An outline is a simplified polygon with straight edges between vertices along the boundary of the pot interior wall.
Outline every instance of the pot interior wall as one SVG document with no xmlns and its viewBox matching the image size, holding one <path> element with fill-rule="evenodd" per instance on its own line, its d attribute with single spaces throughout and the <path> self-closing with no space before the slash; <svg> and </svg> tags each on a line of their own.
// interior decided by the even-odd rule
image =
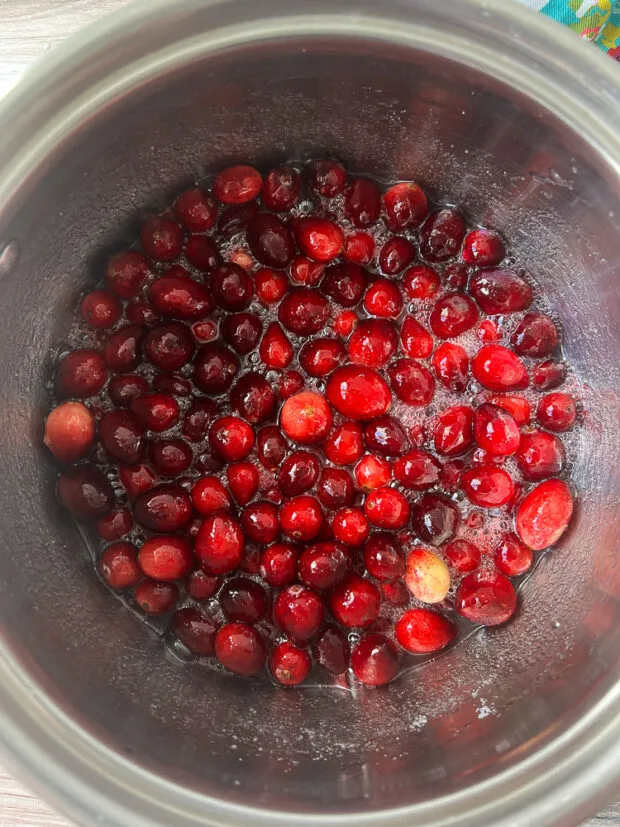
<svg viewBox="0 0 620 827">
<path fill-rule="evenodd" d="M 620 250 L 617 220 L 620 182 L 598 164 L 580 138 L 526 100 L 458 65 L 393 47 L 388 57 L 369 41 L 304 41 L 232 50 L 145 85 L 110 104 L 76 133 L 23 189 L 28 202 L 0 237 L 17 240 L 22 251 L 16 268 L 0 282 L 2 422 L 0 448 L 5 463 L 0 516 L 0 617 L 10 644 L 37 681 L 86 728 L 124 755 L 193 788 L 233 800 L 308 811 L 394 807 L 445 794 L 483 779 L 529 754 L 581 715 L 618 678 L 620 574 L 611 565 L 616 538 L 620 294 L 613 277 Z M 179 662 L 165 654 L 160 641 L 100 585 L 90 567 L 79 534 L 54 503 L 54 471 L 40 447 L 52 348 L 63 337 L 79 294 L 100 278 L 106 254 L 135 237 L 140 213 L 161 208 L 184 184 L 227 163 L 247 159 L 257 164 L 325 154 L 386 178 L 414 177 L 436 194 L 461 205 L 473 219 L 505 229 L 521 262 L 542 285 L 564 325 L 567 355 L 587 386 L 585 423 L 572 443 L 573 478 L 579 493 L 578 514 L 569 533 L 526 585 L 520 616 L 505 628 L 477 633 L 446 655 L 402 677 L 387 692 L 312 688 L 290 692 Z"/>
</svg>

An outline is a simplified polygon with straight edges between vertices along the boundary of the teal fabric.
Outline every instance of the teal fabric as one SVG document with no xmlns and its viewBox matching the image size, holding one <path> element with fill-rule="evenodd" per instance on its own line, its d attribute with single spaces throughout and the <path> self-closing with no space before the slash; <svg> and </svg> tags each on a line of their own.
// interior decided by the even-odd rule
<svg viewBox="0 0 620 827">
<path fill-rule="evenodd" d="M 553 19 L 570 28 L 583 38 L 593 42 L 600 48 L 616 59 L 620 60 L 620 0 L 518 0 L 523 4 Z"/>
</svg>

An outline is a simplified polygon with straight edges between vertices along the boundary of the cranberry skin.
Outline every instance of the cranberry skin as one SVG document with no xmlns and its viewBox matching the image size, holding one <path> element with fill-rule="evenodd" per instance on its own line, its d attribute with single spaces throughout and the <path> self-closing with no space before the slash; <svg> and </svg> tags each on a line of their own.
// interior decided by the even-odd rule
<svg viewBox="0 0 620 827">
<path fill-rule="evenodd" d="M 190 520 L 192 515 L 192 503 L 190 497 L 184 489 L 179 486 L 171 484 L 164 484 L 155 487 L 137 497 L 133 509 L 136 521 L 147 528 L 159 532 L 173 532 L 178 530 Z M 156 575 L 149 575 L 159 579 Z"/>
<path fill-rule="evenodd" d="M 472 543 L 466 540 L 458 539 L 451 542 L 444 550 L 444 556 L 449 564 L 460 573 L 468 573 L 474 570 L 480 565 L 481 559 L 481 554 L 478 548 Z"/>
<path fill-rule="evenodd" d="M 262 501 L 246 506 L 241 515 L 241 525 L 247 539 L 257 543 L 266 544 L 273 542 L 278 536 L 280 528 L 278 517 L 278 509 L 273 503 Z"/>
<path fill-rule="evenodd" d="M 193 390 L 193 386 L 192 382 L 179 376 L 164 374 L 157 374 L 154 378 L 152 382 L 153 389 L 162 393 L 182 397 L 188 397 L 192 395 Z"/>
<path fill-rule="evenodd" d="M 392 581 L 402 577 L 405 571 L 405 561 L 402 553 L 391 535 L 384 533 L 372 534 L 364 548 L 364 564 L 367 571 L 374 579 L 381 581 Z"/>
<path fill-rule="evenodd" d="M 472 362 L 472 372 L 475 379 L 485 388 L 495 391 L 521 390 L 527 387 L 529 381 L 526 369 L 519 357 L 505 347 L 498 345 L 485 345 L 477 353 Z"/>
<path fill-rule="evenodd" d="M 192 335 L 186 326 L 180 323 L 171 322 L 153 329 L 147 334 L 144 345 L 145 357 L 160 370 L 170 372 L 177 370 L 189 362 L 194 353 L 195 345 Z"/>
<path fill-rule="evenodd" d="M 180 412 L 178 403 L 174 397 L 162 393 L 152 392 L 137 397 L 130 402 L 129 407 L 131 412 L 144 427 L 156 432 L 162 432 L 174 426 L 178 421 Z"/>
<path fill-rule="evenodd" d="M 330 373 L 344 361 L 346 354 L 346 350 L 342 342 L 334 339 L 320 338 L 304 344 L 299 353 L 300 366 L 312 377 L 323 377 Z"/>
<path fill-rule="evenodd" d="M 221 212 L 218 222 L 217 227 L 219 234 L 229 239 L 244 231 L 249 223 L 259 214 L 259 206 L 256 200 L 252 200 L 244 204 L 230 206 Z"/>
<path fill-rule="evenodd" d="M 388 484 L 391 478 L 392 472 L 390 464 L 385 460 L 380 457 L 369 454 L 362 458 L 355 468 L 355 476 L 358 486 L 363 492 L 368 493 L 376 488 L 381 487 Z"/>
<path fill-rule="evenodd" d="M 146 333 L 145 327 L 139 325 L 127 325 L 114 333 L 108 338 L 104 347 L 104 360 L 108 368 L 116 373 L 127 373 L 133 370 L 140 364 L 142 356 L 142 346 Z"/>
<path fill-rule="evenodd" d="M 391 386 L 396 396 L 401 400 L 412 406 L 427 406 L 434 396 L 435 386 L 434 378 L 428 369 L 412 359 L 402 358 L 390 365 L 388 371 Z"/>
<path fill-rule="evenodd" d="M 144 542 L 139 552 L 138 558 L 140 566 L 146 576 L 156 580 L 165 581 L 177 580 L 187 575 L 192 570 L 193 558 L 191 543 L 183 537 L 159 535 L 151 538 Z"/>
<path fill-rule="evenodd" d="M 279 628 L 297 643 L 306 644 L 316 636 L 324 620 L 325 611 L 322 599 L 317 593 L 302 585 L 292 585 L 280 592 L 274 604 L 274 619 Z"/>
<path fill-rule="evenodd" d="M 132 400 L 148 391 L 149 387 L 147 380 L 143 377 L 138 375 L 123 375 L 111 377 L 108 387 L 108 394 L 113 404 L 118 407 L 128 408 Z"/>
<path fill-rule="evenodd" d="M 409 441 L 403 426 L 392 416 L 383 416 L 369 422 L 364 429 L 364 441 L 368 450 L 386 456 L 398 456 L 406 452 L 409 447 Z"/>
<path fill-rule="evenodd" d="M 226 470 L 228 486 L 235 500 L 240 506 L 244 506 L 253 498 L 257 491 L 259 486 L 259 472 L 254 464 L 247 462 L 239 462 L 228 466 Z"/>
<path fill-rule="evenodd" d="M 325 507 L 333 510 L 346 506 L 351 506 L 355 499 L 355 491 L 352 479 L 348 473 L 342 469 L 332 468 L 325 468 L 321 473 L 320 479 L 317 488 L 317 496 L 320 501 Z"/>
<path fill-rule="evenodd" d="M 135 586 L 142 578 L 142 572 L 138 563 L 137 551 L 133 543 L 121 542 L 112 545 L 105 549 L 98 562 L 98 569 L 106 583 L 114 590 L 123 590 Z"/>
<path fill-rule="evenodd" d="M 433 340 L 431 334 L 418 322 L 413 317 L 409 316 L 404 319 L 400 333 L 400 339 L 403 351 L 410 357 L 417 359 L 430 357 L 433 349 Z"/>
<path fill-rule="evenodd" d="M 197 480 L 192 487 L 191 498 L 194 509 L 201 515 L 209 515 L 219 511 L 225 511 L 230 509 L 232 504 L 227 490 L 218 478 L 213 476 L 206 476 Z"/>
<path fill-rule="evenodd" d="M 184 268 L 171 268 L 167 275 L 162 276 L 151 284 L 149 288 L 149 299 L 156 312 L 162 316 L 176 319 L 192 321 L 202 319 L 213 311 L 214 305 L 211 296 L 204 286 L 189 278 L 189 274 L 185 275 L 172 275 L 171 271 L 175 269 L 181 270 Z"/>
<path fill-rule="evenodd" d="M 398 339 L 395 329 L 389 321 L 374 319 L 361 322 L 352 334 L 348 344 L 349 355 L 352 362 L 373 368 L 381 367 L 385 365 L 397 349 Z"/>
<path fill-rule="evenodd" d="M 336 586 L 331 595 L 330 602 L 331 611 L 338 622 L 348 628 L 365 628 L 373 624 L 378 619 L 381 600 L 380 592 L 374 583 L 355 574 L 351 574 L 342 582 Z"/>
<path fill-rule="evenodd" d="M 251 371 L 240 378 L 231 391 L 230 400 L 232 409 L 253 425 L 271 418 L 275 415 L 277 402 L 275 393 L 268 381 L 260 374 Z"/>
<path fill-rule="evenodd" d="M 179 590 L 177 585 L 173 583 L 160 582 L 150 579 L 145 579 L 134 587 L 133 594 L 134 599 L 140 608 L 147 614 L 154 616 L 158 616 L 166 613 L 172 609 L 176 604 L 179 598 Z"/>
<path fill-rule="evenodd" d="M 309 185 L 314 191 L 327 198 L 332 198 L 342 193 L 345 187 L 347 179 L 347 172 L 341 163 L 335 160 L 327 159 L 319 159 L 309 163 L 306 168 L 306 173 Z"/>
<path fill-rule="evenodd" d="M 466 230 L 464 219 L 458 211 L 450 208 L 444 208 L 429 215 L 422 227 L 420 233 L 420 251 L 423 258 L 430 262 L 443 262 L 456 255 L 460 249 Z"/>
<path fill-rule="evenodd" d="M 518 395 L 494 395 L 489 398 L 489 403 L 505 410 L 511 415 L 516 423 L 520 427 L 529 423 L 531 414 L 531 406 L 527 399 Z"/>
<path fill-rule="evenodd" d="M 212 400 L 204 399 L 195 402 L 189 407 L 184 416 L 181 428 L 183 435 L 189 440 L 193 442 L 199 442 L 206 436 L 211 422 L 216 414 L 218 409 L 216 404 Z"/>
<path fill-rule="evenodd" d="M 381 196 L 377 185 L 372 181 L 366 178 L 353 178 L 345 189 L 344 210 L 345 215 L 356 227 L 365 228 L 375 223 L 379 218 L 381 211 Z"/>
<path fill-rule="evenodd" d="M 408 298 L 413 299 L 426 300 L 431 298 L 438 292 L 440 285 L 440 278 L 437 272 L 432 268 L 426 265 L 414 265 L 404 273 L 402 282 L 404 291 Z"/>
<path fill-rule="evenodd" d="M 295 224 L 295 238 L 302 253 L 314 261 L 325 263 L 330 262 L 342 252 L 344 245 L 344 235 L 342 229 L 334 222 L 327 219 L 314 217 L 301 217 Z"/>
<path fill-rule="evenodd" d="M 140 233 L 140 242 L 145 253 L 152 259 L 159 262 L 171 262 L 178 258 L 181 253 L 183 241 L 183 233 L 178 224 L 170 218 L 161 216 L 152 219 L 145 224 Z"/>
<path fill-rule="evenodd" d="M 502 624 L 509 620 L 514 613 L 517 605 L 517 596 L 512 584 L 503 574 L 491 572 L 480 571 L 468 575 L 461 581 L 455 597 L 455 607 L 458 613 L 472 622 L 486 626 L 493 626 Z"/>
<path fill-rule="evenodd" d="M 258 271 L 254 277 L 255 288 L 257 296 L 262 303 L 267 305 L 276 303 L 280 301 L 288 289 L 288 281 L 285 275 L 268 268 L 265 268 Z"/>
<path fill-rule="evenodd" d="M 213 297 L 217 305 L 226 311 L 233 312 L 242 311 L 249 305 L 253 295 L 253 283 L 246 271 L 238 265 L 233 263 L 224 263 L 219 266 L 212 275 L 210 283 Z"/>
<path fill-rule="evenodd" d="M 385 487 L 373 490 L 366 498 L 364 504 L 364 510 L 367 518 L 374 525 L 386 529 L 395 530 L 404 527 L 409 521 L 411 513 L 411 507 L 407 499 L 401 492 L 393 488 Z"/>
<path fill-rule="evenodd" d="M 186 191 L 179 196 L 174 206 L 175 215 L 180 224 L 189 232 L 204 233 L 215 225 L 218 214 L 218 204 L 209 193 L 197 187 Z"/>
<path fill-rule="evenodd" d="M 185 256 L 190 263 L 198 270 L 207 275 L 212 274 L 222 263 L 222 257 L 216 244 L 213 239 L 200 235 L 190 235 L 187 241 L 185 249 Z"/>
<path fill-rule="evenodd" d="M 455 405 L 445 410 L 438 418 L 434 430 L 434 443 L 436 451 L 445 456 L 457 456 L 466 452 L 473 445 L 473 410 L 467 405 Z"/>
<path fill-rule="evenodd" d="M 520 504 L 516 514 L 516 533 L 525 544 L 535 551 L 544 549 L 556 543 L 567 528 L 573 512 L 573 500 L 569 488 L 562 480 L 552 479 L 541 483 L 528 494 Z"/>
<path fill-rule="evenodd" d="M 119 540 L 127 535 L 133 527 L 133 520 L 130 509 L 123 507 L 115 507 L 97 521 L 97 532 L 102 539 L 109 542 Z"/>
<path fill-rule="evenodd" d="M 430 454 L 422 450 L 413 450 L 396 460 L 393 467 L 395 477 L 400 484 L 411 490 L 425 490 L 438 484 L 440 478 L 441 464 Z"/>
<path fill-rule="evenodd" d="M 301 186 L 301 180 L 295 169 L 289 166 L 282 166 L 271 170 L 264 179 L 261 197 L 263 204 L 268 210 L 279 212 L 288 210 L 298 202 Z"/>
<path fill-rule="evenodd" d="M 290 229 L 281 219 L 274 215 L 263 213 L 255 217 L 248 225 L 246 232 L 248 242 L 251 252 L 258 261 L 265 266 L 283 270 L 291 261 L 295 252 L 295 244 L 293 235 Z"/>
<path fill-rule="evenodd" d="M 129 467 L 123 467 L 119 468 L 119 478 L 121 483 L 125 489 L 130 500 L 134 500 L 141 494 L 153 488 L 158 479 L 157 476 L 151 468 L 143 463 Z"/>
<path fill-rule="evenodd" d="M 278 486 L 283 494 L 288 497 L 300 495 L 312 488 L 318 479 L 320 470 L 319 462 L 316 456 L 306 451 L 296 451 L 284 460 L 280 469 L 278 477 Z"/>
<path fill-rule="evenodd" d="M 252 449 L 255 441 L 254 431 L 248 423 L 238 417 L 226 416 L 215 420 L 209 430 L 209 443 L 213 452 L 219 459 L 229 462 L 235 462 L 245 459 Z"/>
<path fill-rule="evenodd" d="M 356 264 L 367 265 L 372 261 L 375 249 L 375 241 L 371 234 L 363 232 L 355 232 L 345 237 L 344 257 L 349 261 Z"/>
<path fill-rule="evenodd" d="M 218 631 L 215 638 L 215 653 L 218 660 L 226 669 L 234 673 L 245 676 L 255 675 L 263 669 L 266 659 L 266 649 L 262 636 L 252 626 L 238 622 L 231 622 L 221 627 Z"/>
<path fill-rule="evenodd" d="M 341 338 L 346 339 L 354 330 L 358 323 L 359 319 L 355 311 L 349 310 L 345 310 L 338 314 L 333 323 L 333 330 Z"/>
<path fill-rule="evenodd" d="M 69 402 L 63 403 L 51 411 L 45 422 L 44 443 L 54 456 L 58 462 L 65 464 L 73 463 L 87 454 L 93 444 L 95 433 L 95 421 L 93 416 L 86 406 L 79 402 Z"/>
<path fill-rule="evenodd" d="M 189 596 L 193 599 L 199 601 L 204 601 L 209 599 L 214 596 L 221 587 L 222 581 L 220 577 L 209 575 L 204 572 L 200 569 L 195 569 L 185 578 L 185 588 Z"/>
<path fill-rule="evenodd" d="M 227 316 L 222 325 L 222 334 L 224 339 L 235 351 L 241 355 L 247 355 L 256 348 L 260 339 L 262 331 L 262 322 L 256 315 L 249 313 L 239 313 Z"/>
<path fill-rule="evenodd" d="M 567 374 L 567 369 L 564 364 L 550 359 L 536 364 L 532 371 L 532 384 L 536 390 L 541 391 L 554 389 L 563 383 Z"/>
<path fill-rule="evenodd" d="M 332 523 L 332 530 L 336 539 L 348 546 L 359 547 L 365 542 L 369 535 L 370 531 L 370 526 L 364 513 L 360 508 L 348 507 L 343 507 L 338 510 L 334 516 Z"/>
<path fill-rule="evenodd" d="M 293 359 L 294 353 L 292 345 L 284 332 L 278 323 L 270 323 L 260 344 L 259 352 L 262 362 L 269 368 L 281 369 L 287 367 Z"/>
<path fill-rule="evenodd" d="M 337 627 L 329 624 L 321 633 L 313 645 L 313 652 L 315 660 L 320 666 L 335 675 L 341 675 L 347 668 L 349 663 L 350 651 L 350 647 L 347 639 L 343 632 Z"/>
<path fill-rule="evenodd" d="M 66 355 L 59 364 L 56 373 L 55 386 L 56 394 L 59 399 L 65 399 L 70 397 L 79 398 L 87 398 L 98 393 L 104 385 L 107 378 L 106 364 L 100 354 L 93 350 L 87 349 L 77 349 Z"/>
<path fill-rule="evenodd" d="M 296 256 L 291 263 L 289 270 L 291 280 L 297 284 L 303 285 L 310 287 L 317 285 L 322 279 L 325 269 L 325 265 L 319 262 L 315 262 L 305 256 Z"/>
<path fill-rule="evenodd" d="M 458 506 L 446 496 L 436 493 L 424 493 L 413 506 L 411 523 L 414 530 L 421 540 L 435 546 L 439 546 L 449 541 L 455 534 L 460 523 L 460 512 Z"/>
<path fill-rule="evenodd" d="M 213 619 L 203 612 L 195 608 L 187 607 L 179 610 L 172 616 L 170 630 L 195 656 L 212 656 L 215 650 L 214 646 L 217 626 Z"/>
<path fill-rule="evenodd" d="M 303 682 L 309 674 L 312 664 L 311 656 L 304 650 L 299 648 L 289 641 L 284 641 L 274 648 L 269 658 L 269 669 L 274 679 L 283 686 L 294 686 Z"/>
<path fill-rule="evenodd" d="M 122 310 L 119 300 L 113 295 L 104 290 L 96 290 L 87 294 L 83 299 L 80 306 L 81 314 L 84 321 L 88 326 L 96 330 L 102 330 L 112 328 L 120 317 Z"/>
<path fill-rule="evenodd" d="M 403 299 L 402 294 L 398 286 L 388 279 L 377 278 L 370 286 L 367 290 L 364 299 L 364 307 L 369 314 L 383 318 L 396 318 L 402 310 L 403 304 Z"/>
<path fill-rule="evenodd" d="M 356 263 L 344 262 L 327 267 L 320 286 L 321 293 L 331 298 L 345 308 L 350 308 L 356 306 L 362 298 L 368 282 L 368 277 L 366 271 Z"/>
<path fill-rule="evenodd" d="M 513 500 L 515 493 L 515 486 L 509 474 L 503 469 L 494 465 L 480 465 L 463 473 L 461 477 L 461 486 L 465 494 L 474 505 L 487 508 L 495 508 L 500 507 Z"/>
<path fill-rule="evenodd" d="M 282 407 L 280 414 L 280 422 L 282 429 L 287 436 L 294 441 L 303 444 L 315 444 L 323 440 L 330 430 L 333 419 L 330 408 L 324 397 L 317 393 L 309 391 L 304 391 L 287 399 Z"/>
<path fill-rule="evenodd" d="M 345 421 L 341 425 L 337 426 L 325 442 L 323 446 L 323 451 L 327 459 L 331 462 L 337 465 L 348 465 L 353 463 L 363 455 L 363 434 L 361 426 L 357 422 Z"/>
<path fill-rule="evenodd" d="M 284 297 L 279 307 L 278 314 L 279 321 L 288 330 L 300 336 L 309 336 L 320 332 L 325 325 L 330 315 L 330 308 L 327 299 L 315 290 L 307 288 L 300 288 L 291 291 Z"/>
<path fill-rule="evenodd" d="M 345 366 L 335 370 L 329 378 L 326 387 L 326 396 L 335 409 L 346 417 L 355 420 L 362 420 L 373 419 L 386 413 L 391 406 L 392 396 L 388 385 L 376 371 L 362 366 Z"/>
<path fill-rule="evenodd" d="M 219 599 L 222 610 L 229 620 L 253 624 L 260 620 L 266 615 L 268 607 L 268 600 L 265 590 L 256 582 L 244 577 L 237 577 L 229 580 L 225 583 L 219 595 Z"/>
<path fill-rule="evenodd" d="M 549 430 L 558 433 L 570 430 L 576 421 L 577 414 L 577 410 L 574 399 L 567 394 L 559 392 L 555 392 L 545 396 L 539 401 L 536 414 L 538 422 L 544 427 Z"/>
<path fill-rule="evenodd" d="M 486 269 L 478 272 L 470 279 L 469 291 L 484 313 L 488 315 L 503 314 L 508 314 L 524 310 L 533 302 L 533 292 L 531 287 L 523 278 L 513 271 L 506 269 Z"/>
<path fill-rule="evenodd" d="M 387 217 L 388 226 L 396 231 L 419 226 L 425 218 L 428 212 L 428 200 L 423 190 L 414 182 L 401 182 L 390 187 L 383 195 L 383 202 Z"/>
<path fill-rule="evenodd" d="M 513 534 L 507 534 L 503 538 L 496 550 L 494 554 L 494 559 L 497 569 L 503 574 L 509 577 L 516 577 L 525 573 L 531 568 L 533 561 L 533 552 Z"/>
<path fill-rule="evenodd" d="M 351 667 L 358 680 L 366 685 L 376 687 L 384 686 L 391 682 L 397 675 L 399 666 L 397 653 L 395 647 L 384 635 L 376 633 L 364 634 L 360 641 L 354 648 L 351 654 Z"/>
<path fill-rule="evenodd" d="M 322 508 L 316 498 L 308 495 L 301 495 L 291 499 L 280 508 L 280 524 L 283 532 L 294 539 L 305 542 L 314 539 L 319 533 L 323 520 Z"/>
<path fill-rule="evenodd" d="M 458 336 L 474 327 L 478 319 L 478 312 L 474 303 L 469 297 L 460 293 L 452 293 L 445 296 L 435 304 L 430 317 L 430 326 L 437 337 L 447 339 Z"/>
<path fill-rule="evenodd" d="M 213 575 L 221 575 L 233 571 L 238 567 L 242 560 L 245 546 L 244 534 L 239 523 L 229 515 L 223 512 L 219 512 L 205 518 L 197 534 L 195 546 L 196 557 L 202 569 L 207 573 Z"/>
<path fill-rule="evenodd" d="M 105 281 L 107 288 L 121 298 L 130 299 L 137 295 L 144 281 L 149 273 L 149 263 L 146 257 L 139 251 L 127 250 L 116 255 L 110 260 L 106 268 Z"/>
<path fill-rule="evenodd" d="M 432 361 L 433 369 L 439 381 L 448 389 L 458 392 L 464 391 L 468 382 L 469 363 L 467 353 L 459 344 L 444 343 L 438 347 L 433 356 Z"/>
<path fill-rule="evenodd" d="M 266 426 L 261 429 L 258 435 L 257 451 L 258 459 L 264 467 L 270 470 L 276 470 L 282 463 L 286 455 L 288 447 L 288 443 L 277 426 Z"/>
<path fill-rule="evenodd" d="M 235 205 L 244 204 L 253 200 L 260 194 L 263 184 L 262 177 L 258 171 L 249 165 L 235 165 L 227 168 L 218 173 L 213 180 L 213 191 L 216 197 L 221 203 Z"/>
<path fill-rule="evenodd" d="M 135 417 L 127 411 L 112 411 L 105 414 L 101 419 L 99 425 L 99 438 L 108 458 L 112 461 L 125 465 L 133 465 L 141 460 L 145 452 L 144 429 Z"/>
<path fill-rule="evenodd" d="M 330 590 L 346 576 L 350 565 L 350 556 L 345 548 L 334 542 L 322 542 L 313 545 L 304 550 L 298 561 L 298 571 L 300 580 L 309 587 L 318 591 Z"/>
<path fill-rule="evenodd" d="M 511 338 L 511 343 L 515 351 L 521 355 L 536 357 L 549 356 L 559 343 L 559 335 L 556 325 L 548 316 L 538 313 L 528 313 L 522 319 Z"/>
<path fill-rule="evenodd" d="M 429 654 L 437 652 L 445 648 L 457 635 L 457 630 L 454 624 L 444 616 L 428 609 L 417 608 L 406 610 L 398 621 L 395 628 L 397 642 L 407 651 L 414 654 Z"/>
<path fill-rule="evenodd" d="M 205 394 L 216 395 L 222 393 L 229 389 L 239 370 L 239 360 L 233 351 L 221 344 L 211 343 L 200 347 L 194 359 L 194 382 Z"/>
<path fill-rule="evenodd" d="M 524 478 L 529 481 L 537 481 L 557 475 L 562 471 L 566 457 L 564 446 L 558 437 L 541 430 L 533 430 L 523 434 L 516 457 L 519 469 Z"/>
<path fill-rule="evenodd" d="M 491 404 L 483 404 L 476 411 L 474 415 L 474 437 L 478 445 L 489 454 L 496 456 L 508 456 L 513 454 L 517 451 L 521 438 L 519 428 L 513 417 L 504 408 Z"/>
<path fill-rule="evenodd" d="M 276 588 L 281 588 L 289 585 L 295 581 L 297 574 L 297 563 L 299 555 L 298 547 L 286 542 L 272 544 L 261 553 L 260 562 L 260 574 L 267 584 Z"/>
<path fill-rule="evenodd" d="M 379 264 L 380 268 L 385 275 L 392 276 L 396 275 L 404 270 L 415 258 L 415 248 L 406 238 L 397 236 L 389 239 L 383 245 L 379 253 Z"/>
<path fill-rule="evenodd" d="M 191 448 L 182 439 L 170 439 L 166 440 L 161 440 L 151 443 L 149 450 L 149 455 L 152 462 L 157 471 L 164 476 L 168 476 L 172 477 L 181 474 L 189 468 L 192 462 L 193 456 Z"/>
</svg>

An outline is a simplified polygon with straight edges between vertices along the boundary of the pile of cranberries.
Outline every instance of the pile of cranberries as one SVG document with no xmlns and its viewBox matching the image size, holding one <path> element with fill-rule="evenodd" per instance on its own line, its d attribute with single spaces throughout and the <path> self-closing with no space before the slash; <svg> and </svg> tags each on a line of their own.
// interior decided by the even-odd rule
<svg viewBox="0 0 620 827">
<path fill-rule="evenodd" d="M 229 671 L 250 676 L 267 668 L 275 681 L 286 686 L 304 682 L 313 668 L 376 686 L 386 684 L 418 656 L 439 652 L 473 623 L 494 627 L 514 615 L 518 600 L 513 581 L 530 570 L 536 553 L 556 543 L 570 522 L 574 497 L 562 477 L 567 457 L 561 437 L 578 419 L 575 398 L 560 389 L 568 370 L 559 357 L 560 335 L 529 281 L 507 258 L 503 239 L 491 229 L 469 228 L 458 209 L 431 207 L 423 190 L 412 181 L 381 187 L 368 177 L 351 177 L 338 161 L 319 159 L 300 169 L 284 165 L 265 174 L 242 164 L 221 171 L 208 186 L 182 192 L 170 210 L 145 222 L 136 248 L 120 252 L 108 262 L 102 286 L 87 294 L 55 373 L 55 406 L 46 420 L 45 443 L 63 468 L 58 480 L 59 501 L 77 520 L 92 523 L 103 543 L 96 565 L 102 579 L 140 613 L 162 617 L 166 636 L 192 656 L 214 658 Z"/>
</svg>

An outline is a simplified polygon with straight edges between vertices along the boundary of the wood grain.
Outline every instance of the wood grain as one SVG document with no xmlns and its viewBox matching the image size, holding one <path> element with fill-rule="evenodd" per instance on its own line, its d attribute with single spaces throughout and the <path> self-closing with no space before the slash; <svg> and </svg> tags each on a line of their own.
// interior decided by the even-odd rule
<svg viewBox="0 0 620 827">
<path fill-rule="evenodd" d="M 13 88 L 27 67 L 68 36 L 88 24 L 128 4 L 130 0 L 0 0 L 0 98 Z M 0 767 L 0 827 L 69 827 L 69 822 L 54 812 L 37 798 L 32 795 Z M 601 812 L 583 827 L 618 827 L 620 823 L 620 802 Z"/>
</svg>

